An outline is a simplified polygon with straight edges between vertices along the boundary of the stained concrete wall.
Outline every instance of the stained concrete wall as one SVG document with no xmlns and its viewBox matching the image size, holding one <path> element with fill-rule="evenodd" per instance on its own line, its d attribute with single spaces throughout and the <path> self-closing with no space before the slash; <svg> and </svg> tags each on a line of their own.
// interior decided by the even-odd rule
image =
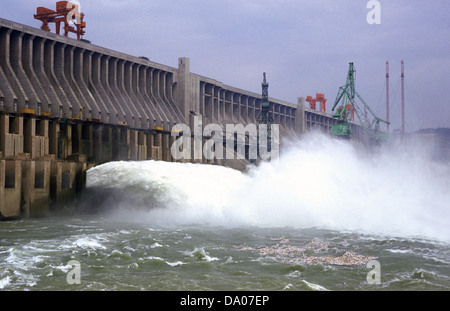
<svg viewBox="0 0 450 311">
<path fill-rule="evenodd" d="M 42 216 L 51 211 L 61 211 L 71 205 L 84 187 L 86 170 L 95 165 L 111 161 L 139 161 L 151 159 L 165 161 L 174 161 L 170 149 L 176 138 L 170 135 L 174 125 L 181 123 L 194 128 L 194 117 L 201 116 L 203 127 L 211 123 L 220 124 L 225 131 L 227 124 L 256 124 L 261 111 L 262 96 L 191 72 L 189 58 L 179 58 L 177 68 L 160 64 L 141 57 L 136 57 L 13 22 L 0 18 L 0 212 L 3 218 Z M 327 130 L 335 122 L 331 116 L 305 108 L 304 99 L 299 98 L 295 104 L 270 98 L 270 111 L 275 123 L 279 125 L 281 139 L 300 135 L 317 126 Z M 245 160 L 196 159 L 180 161 L 224 165 L 243 170 L 249 162 Z M 191 143 L 193 156 L 197 146 Z"/>
<path fill-rule="evenodd" d="M 17 218 L 21 216 L 21 211 L 20 207 L 22 190 L 21 185 L 21 180 L 22 168 L 20 160 L 0 160 L 0 216 L 2 219 L 13 218 Z"/>
<path fill-rule="evenodd" d="M 51 158 L 45 161 L 22 161 L 22 198 L 21 206 L 22 216 L 27 217 L 40 217 L 48 215 L 50 203 L 50 176 Z"/>
</svg>

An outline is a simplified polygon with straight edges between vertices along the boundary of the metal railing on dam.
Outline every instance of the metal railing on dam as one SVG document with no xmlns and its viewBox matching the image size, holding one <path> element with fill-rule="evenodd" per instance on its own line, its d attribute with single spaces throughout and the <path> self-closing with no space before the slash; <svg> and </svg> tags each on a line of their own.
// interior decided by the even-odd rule
<svg viewBox="0 0 450 311">
<path fill-rule="evenodd" d="M 45 214 L 50 210 L 60 210 L 84 188 L 86 170 L 93 166 L 110 161 L 125 160 L 153 160 L 176 161 L 171 154 L 171 146 L 177 138 L 171 135 L 172 127 L 181 123 L 193 127 L 194 118 L 202 117 L 203 125 L 214 123 L 224 126 L 228 124 L 255 124 L 261 111 L 261 95 L 226 85 L 216 80 L 190 72 L 190 59 L 180 58 L 177 68 L 159 64 L 142 57 L 136 57 L 20 24 L 0 18 L 0 217 L 4 219 Z M 281 138 L 298 135 L 315 126 L 327 131 L 335 121 L 330 115 L 307 109 L 302 97 L 294 104 L 270 98 L 271 107 L 274 123 L 279 124 Z M 224 165 L 242 169 L 248 163 L 244 160 L 210 159 L 197 159 L 190 162 Z"/>
</svg>

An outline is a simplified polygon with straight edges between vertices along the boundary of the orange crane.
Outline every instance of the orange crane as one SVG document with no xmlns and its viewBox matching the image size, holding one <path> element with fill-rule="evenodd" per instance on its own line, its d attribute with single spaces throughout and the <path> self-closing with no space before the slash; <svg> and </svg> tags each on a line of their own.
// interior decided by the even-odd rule
<svg viewBox="0 0 450 311">
<path fill-rule="evenodd" d="M 307 96 L 306 101 L 307 102 L 309 103 L 311 109 L 316 110 L 316 103 L 320 102 L 320 108 L 321 112 L 325 113 L 326 109 L 326 105 L 327 99 L 325 99 L 325 95 L 320 93 L 316 93 L 316 98 L 314 98 L 311 96 Z"/>
<path fill-rule="evenodd" d="M 320 93 L 316 93 L 316 99 L 319 103 L 320 101 L 321 108 L 321 112 L 324 113 L 326 112 L 326 105 L 327 99 L 325 99 L 325 95 Z"/>
<path fill-rule="evenodd" d="M 71 32 L 77 34 L 77 40 L 81 40 L 82 37 L 85 33 L 84 29 L 86 26 L 86 22 L 84 22 L 84 14 L 78 12 L 78 5 L 74 4 L 69 1 L 58 1 L 56 4 L 56 11 L 47 8 L 41 7 L 37 7 L 37 14 L 34 15 L 34 18 L 43 22 L 41 29 L 46 31 L 50 31 L 48 24 L 51 23 L 55 23 L 56 27 L 56 33 L 60 34 L 61 23 L 64 23 L 64 34 L 67 38 L 70 31 Z M 71 20 L 74 23 L 75 27 L 69 25 Z"/>
<path fill-rule="evenodd" d="M 306 100 L 309 104 L 311 109 L 316 110 L 316 104 L 317 100 L 312 98 L 312 96 L 307 96 Z"/>
<path fill-rule="evenodd" d="M 350 112 L 350 117 L 351 121 L 354 121 L 354 118 L 355 110 L 352 104 L 347 104 L 346 107 L 346 111 L 349 112 Z"/>
</svg>

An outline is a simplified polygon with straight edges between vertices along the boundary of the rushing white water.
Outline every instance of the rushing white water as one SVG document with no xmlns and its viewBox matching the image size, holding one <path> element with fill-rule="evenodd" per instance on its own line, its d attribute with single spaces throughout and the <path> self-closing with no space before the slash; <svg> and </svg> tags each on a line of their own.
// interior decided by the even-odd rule
<svg viewBox="0 0 450 311">
<path fill-rule="evenodd" d="M 347 142 L 333 140 L 320 134 L 312 134 L 300 141 L 293 143 L 277 162 L 265 163 L 252 169 L 246 174 L 227 168 L 216 166 L 151 161 L 137 162 L 112 162 L 94 168 L 88 171 L 87 189 L 108 189 L 117 195 L 107 203 L 109 207 L 118 217 L 164 224 L 205 224 L 231 226 L 250 225 L 254 226 L 307 228 L 311 227 L 404 237 L 417 237 L 450 240 L 450 177 L 448 164 L 436 163 L 428 159 L 426 155 L 411 151 L 393 152 L 392 150 L 372 155 L 357 150 Z"/>
</svg>

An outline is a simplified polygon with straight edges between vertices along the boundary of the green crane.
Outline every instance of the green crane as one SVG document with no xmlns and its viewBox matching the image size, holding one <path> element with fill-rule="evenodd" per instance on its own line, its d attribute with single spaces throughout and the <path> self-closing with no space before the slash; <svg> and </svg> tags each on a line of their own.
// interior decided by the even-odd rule
<svg viewBox="0 0 450 311">
<path fill-rule="evenodd" d="M 350 121 L 353 119 L 352 114 L 355 112 L 361 125 L 365 131 L 371 144 L 377 144 L 388 139 L 387 134 L 380 131 L 380 122 L 391 124 L 388 122 L 378 117 L 355 89 L 355 75 L 356 71 L 353 62 L 349 63 L 349 67 L 346 84 L 339 89 L 332 111 L 334 112 L 337 106 L 341 104 L 333 115 L 333 118 L 337 118 L 337 123 L 332 125 L 331 130 L 331 135 L 347 139 L 350 139 L 353 132 L 350 127 Z M 361 102 L 365 110 L 364 113 L 356 103 L 355 98 L 357 97 Z M 368 119 L 367 111 L 373 116 L 373 120 Z"/>
</svg>

